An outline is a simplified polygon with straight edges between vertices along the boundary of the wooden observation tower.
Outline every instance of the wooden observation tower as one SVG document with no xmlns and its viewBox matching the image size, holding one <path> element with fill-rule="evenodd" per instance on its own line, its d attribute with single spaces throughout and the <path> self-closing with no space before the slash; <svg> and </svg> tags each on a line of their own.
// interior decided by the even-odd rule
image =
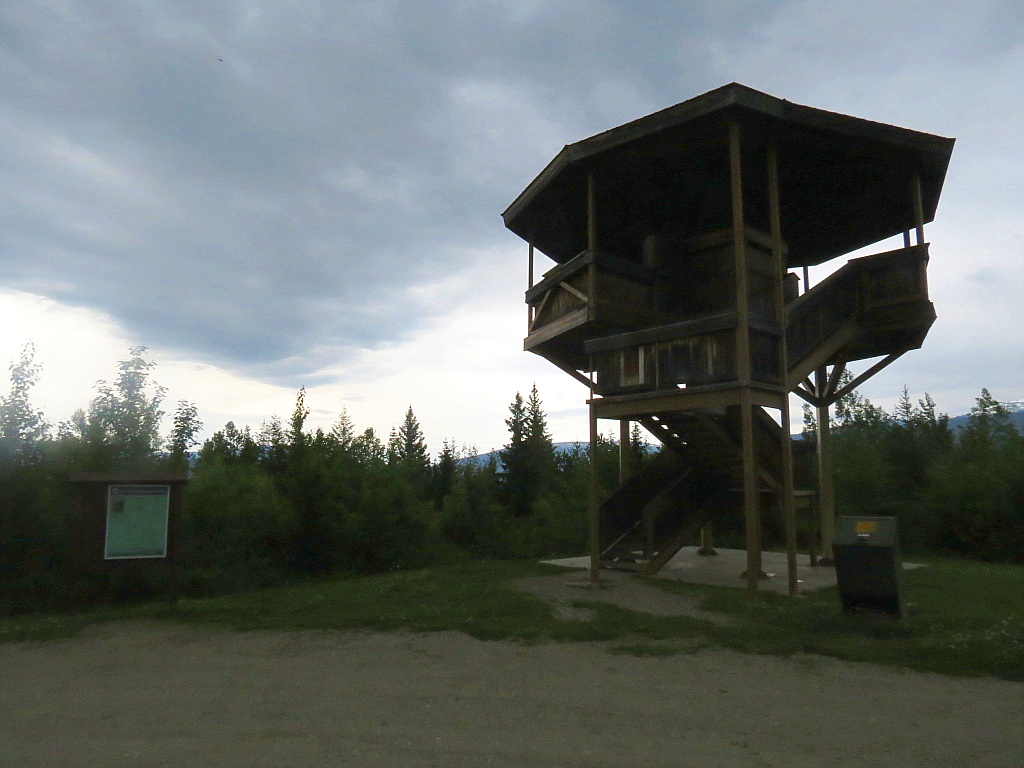
<svg viewBox="0 0 1024 768">
<path fill-rule="evenodd" d="M 927 292 L 925 224 L 933 220 L 954 140 L 794 104 L 734 83 L 565 147 L 502 214 L 506 226 L 529 243 L 528 333 L 524 345 L 588 387 L 592 445 L 599 419 L 619 420 L 624 438 L 634 420 L 645 427 L 666 449 L 602 502 L 591 472 L 591 577 L 602 567 L 628 567 L 653 574 L 717 515 L 742 513 L 745 521 L 748 588 L 755 592 L 761 568 L 761 514 L 767 504 L 777 505 L 785 522 L 791 594 L 796 591 L 795 498 L 789 408 L 791 391 L 816 407 L 818 416 L 819 486 L 822 544 L 828 549 L 835 534 L 827 410 L 835 400 L 907 351 L 920 347 L 936 315 Z M 901 233 L 903 247 L 851 260 L 818 285 L 801 290 L 793 268 L 819 264 Z M 557 263 L 534 284 L 534 254 L 537 249 Z M 854 361 L 870 361 L 850 385 L 840 387 L 842 373 Z"/>
</svg>

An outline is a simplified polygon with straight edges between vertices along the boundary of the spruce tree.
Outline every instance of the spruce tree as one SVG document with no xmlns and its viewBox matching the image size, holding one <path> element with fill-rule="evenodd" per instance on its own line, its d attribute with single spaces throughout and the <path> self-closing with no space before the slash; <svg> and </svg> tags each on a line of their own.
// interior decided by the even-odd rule
<svg viewBox="0 0 1024 768">
<path fill-rule="evenodd" d="M 172 469 L 183 471 L 188 468 L 187 456 L 189 449 L 198 444 L 197 434 L 202 430 L 203 424 L 199 419 L 196 405 L 185 400 L 179 400 L 173 419 L 172 431 L 168 442 L 169 456 L 169 464 Z"/>
<path fill-rule="evenodd" d="M 408 479 L 418 484 L 427 482 L 430 469 L 430 461 L 424 436 L 421 428 L 410 404 L 401 426 L 396 430 L 392 430 L 388 445 L 388 463 L 398 467 Z"/>
<path fill-rule="evenodd" d="M 546 484 L 552 481 L 556 468 L 554 448 L 547 426 L 538 391 L 535 384 L 526 403 L 518 391 L 510 407 L 510 415 L 506 421 L 510 434 L 510 441 L 499 454 L 504 468 L 504 484 L 513 513 L 519 517 L 529 514 L 536 499 Z"/>
<path fill-rule="evenodd" d="M 531 499 L 529 461 L 529 449 L 527 443 L 529 431 L 529 420 L 522 396 L 518 391 L 509 407 L 509 416 L 505 421 L 510 433 L 510 440 L 499 453 L 503 470 L 502 480 L 513 514 L 521 517 L 529 512 Z"/>
<path fill-rule="evenodd" d="M 339 446 L 344 450 L 348 450 L 355 438 L 355 428 L 346 408 L 343 407 L 331 431 L 331 435 Z"/>
<path fill-rule="evenodd" d="M 531 455 L 538 467 L 542 467 L 553 459 L 554 448 L 546 422 L 546 416 L 542 409 L 542 405 L 536 385 L 534 384 L 526 404 L 526 441 Z"/>
</svg>

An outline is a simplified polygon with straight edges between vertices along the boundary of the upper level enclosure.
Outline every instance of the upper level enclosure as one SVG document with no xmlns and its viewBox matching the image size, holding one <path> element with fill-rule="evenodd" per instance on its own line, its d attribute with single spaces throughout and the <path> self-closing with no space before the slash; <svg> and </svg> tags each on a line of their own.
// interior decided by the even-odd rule
<svg viewBox="0 0 1024 768">
<path fill-rule="evenodd" d="M 588 249 L 588 175 L 593 175 L 597 247 L 627 260 L 642 264 L 646 243 L 654 236 L 662 245 L 666 262 L 680 243 L 709 231 L 731 226 L 729 123 L 740 124 L 744 215 L 749 226 L 769 232 L 768 179 L 765 151 L 771 142 L 777 145 L 781 224 L 789 267 L 817 264 L 915 227 L 912 187 L 919 177 L 923 223 L 933 220 L 954 140 L 791 103 L 734 83 L 565 147 L 503 213 L 504 225 L 559 264 Z"/>
<path fill-rule="evenodd" d="M 791 362 L 784 350 L 787 333 L 805 347 L 812 338 L 819 356 L 805 357 L 796 374 L 812 366 L 891 352 L 890 346 L 918 347 L 934 317 L 927 295 L 924 224 L 933 220 L 954 141 L 950 139 L 795 104 L 734 83 L 565 147 L 502 214 L 506 227 L 558 264 L 535 283 L 532 275 L 526 297 L 530 310 L 526 347 L 572 372 L 595 371 L 598 394 L 738 381 L 785 387 Z M 903 232 L 905 247 L 831 282 L 832 295 L 799 302 L 800 316 L 786 313 L 798 294 L 793 267 L 818 264 Z M 883 289 L 864 285 L 869 279 L 882 286 L 893 309 L 865 315 L 863 298 Z M 832 322 L 831 339 L 814 337 L 819 317 Z M 842 317 L 825 316 L 833 299 L 846 308 Z M 854 332 L 842 324 L 854 318 L 861 323 Z"/>
</svg>

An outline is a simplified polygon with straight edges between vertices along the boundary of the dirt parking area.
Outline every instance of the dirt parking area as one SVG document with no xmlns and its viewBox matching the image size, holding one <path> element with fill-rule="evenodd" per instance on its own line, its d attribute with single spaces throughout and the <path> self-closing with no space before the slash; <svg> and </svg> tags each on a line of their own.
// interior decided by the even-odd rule
<svg viewBox="0 0 1024 768">
<path fill-rule="evenodd" d="M 74 640 L 0 645 L 0 766 L 69 766 L 627 766 L 1021 766 L 1024 762 L 1024 685 L 994 680 L 961 680 L 809 656 L 784 659 L 713 650 L 654 659 L 619 655 L 598 644 L 524 644 L 478 641 L 458 633 L 410 634 L 224 632 L 162 623 L 96 625 Z"/>
</svg>

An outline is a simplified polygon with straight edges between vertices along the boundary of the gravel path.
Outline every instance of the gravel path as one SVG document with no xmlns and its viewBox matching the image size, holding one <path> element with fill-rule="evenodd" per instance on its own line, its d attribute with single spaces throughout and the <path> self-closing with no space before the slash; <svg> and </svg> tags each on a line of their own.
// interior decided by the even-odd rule
<svg viewBox="0 0 1024 768">
<path fill-rule="evenodd" d="M 713 650 L 656 659 L 614 655 L 601 645 L 480 642 L 458 633 L 419 634 L 226 632 L 158 623 L 96 625 L 74 640 L 0 645 L 0 766 L 42 766 L 524 766 L 817 766 L 1024 766 L 1024 685 L 994 680 L 961 680 L 809 656 L 784 659 Z"/>
</svg>

